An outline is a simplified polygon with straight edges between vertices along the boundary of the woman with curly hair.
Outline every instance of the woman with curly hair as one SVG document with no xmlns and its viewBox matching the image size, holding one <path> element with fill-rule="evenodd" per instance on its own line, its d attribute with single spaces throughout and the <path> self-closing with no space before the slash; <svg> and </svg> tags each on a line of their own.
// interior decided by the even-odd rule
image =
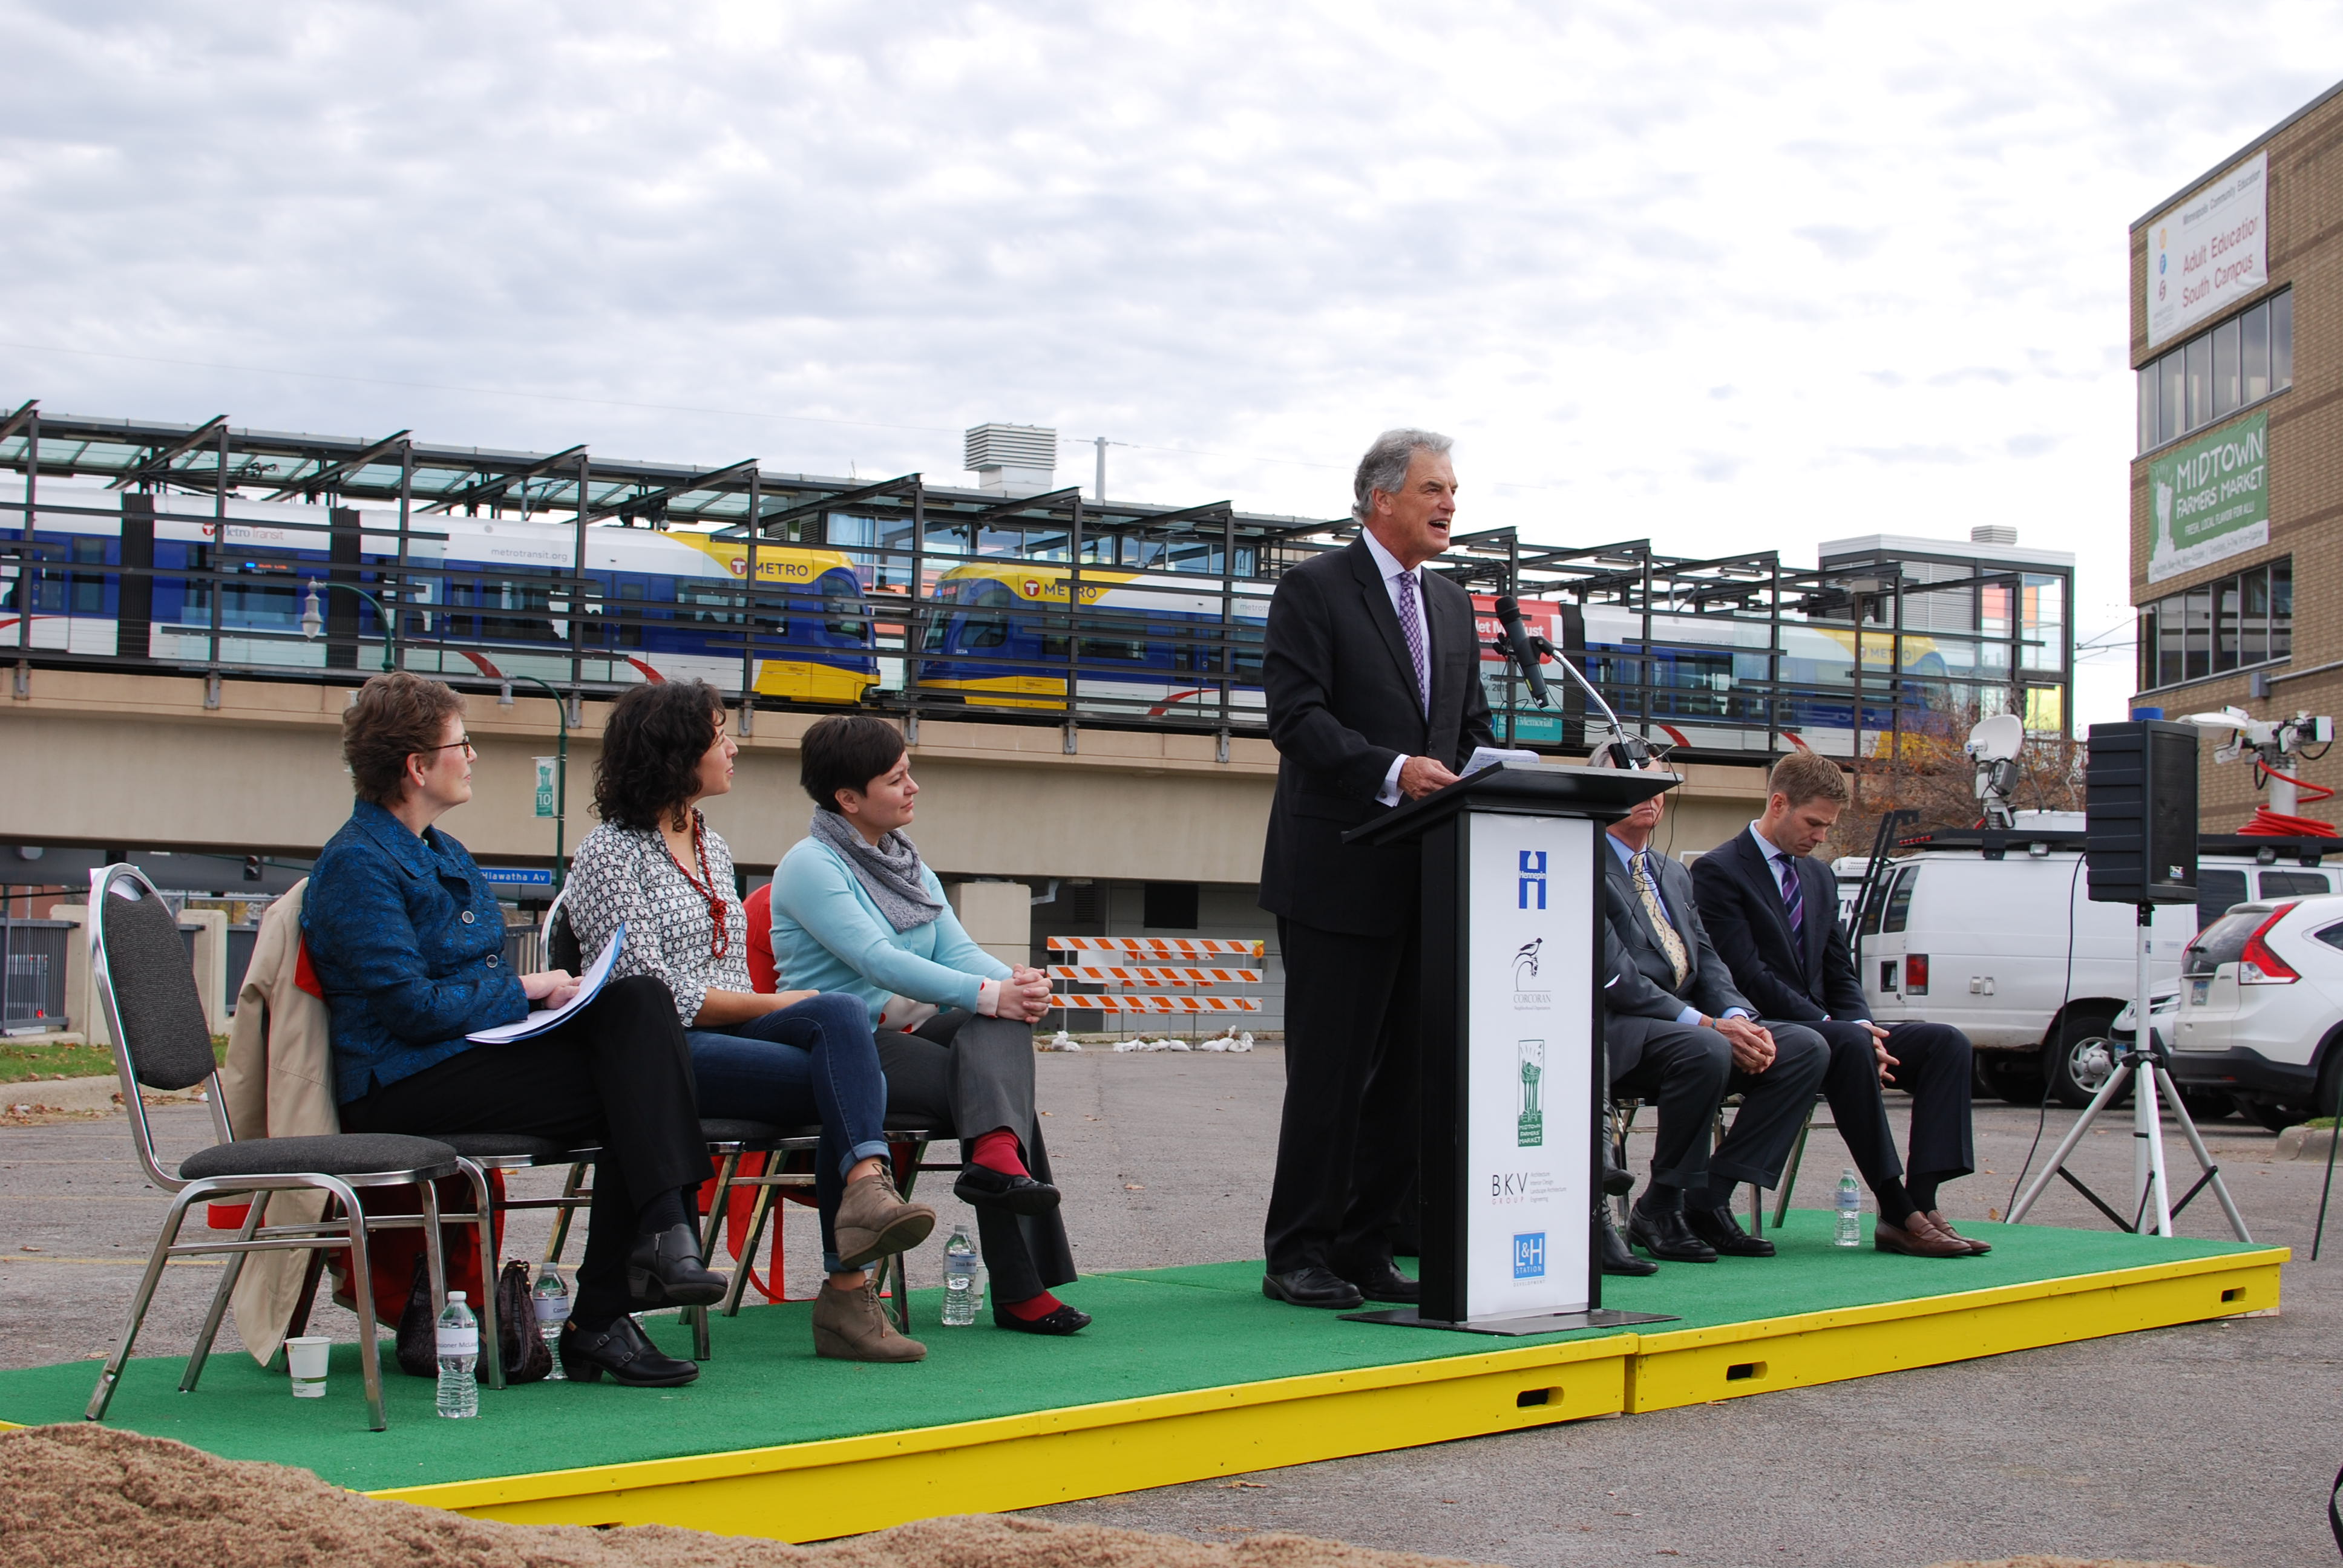
<svg viewBox="0 0 2343 1568">
<path fill-rule="evenodd" d="M 729 792 L 738 745 L 724 732 L 722 699 L 702 681 L 651 683 L 628 689 L 614 703 L 596 770 L 595 807 L 603 822 L 578 848 L 562 906 L 583 952 L 598 952 L 622 921 L 627 933 L 612 975 L 651 975 L 666 984 L 685 1032 L 702 1113 L 785 1125 L 820 1122 L 816 1175 L 827 1274 L 812 1313 L 817 1354 L 836 1359 L 908 1362 L 924 1358 L 925 1346 L 897 1333 L 878 1304 L 867 1265 L 918 1244 L 933 1229 L 934 1211 L 899 1197 L 889 1171 L 882 1129 L 888 1095 L 869 1020 L 858 998 L 805 990 L 756 993 L 747 966 L 748 930 L 729 849 L 697 808 L 700 799 Z"/>
</svg>

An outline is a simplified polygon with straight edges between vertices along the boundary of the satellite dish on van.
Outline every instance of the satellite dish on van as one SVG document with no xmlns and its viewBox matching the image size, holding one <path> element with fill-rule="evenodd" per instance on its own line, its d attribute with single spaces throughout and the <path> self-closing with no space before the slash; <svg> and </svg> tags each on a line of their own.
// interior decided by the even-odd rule
<svg viewBox="0 0 2343 1568">
<path fill-rule="evenodd" d="M 1986 718 L 1973 728 L 1963 749 L 1981 764 L 2014 759 L 2021 754 L 2025 739 L 2024 723 L 2016 715 L 2003 713 Z"/>
</svg>

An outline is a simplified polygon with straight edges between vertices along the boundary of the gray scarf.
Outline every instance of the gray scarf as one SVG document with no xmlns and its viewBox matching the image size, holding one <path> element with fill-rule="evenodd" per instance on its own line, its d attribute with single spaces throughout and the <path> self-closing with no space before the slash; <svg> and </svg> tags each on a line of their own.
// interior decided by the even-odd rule
<svg viewBox="0 0 2343 1568">
<path fill-rule="evenodd" d="M 890 830 L 874 848 L 841 814 L 818 809 L 812 815 L 811 836 L 843 858 L 870 898 L 896 931 L 902 932 L 934 920 L 945 907 L 930 895 L 923 883 L 921 860 L 915 845 L 899 831 Z"/>
</svg>

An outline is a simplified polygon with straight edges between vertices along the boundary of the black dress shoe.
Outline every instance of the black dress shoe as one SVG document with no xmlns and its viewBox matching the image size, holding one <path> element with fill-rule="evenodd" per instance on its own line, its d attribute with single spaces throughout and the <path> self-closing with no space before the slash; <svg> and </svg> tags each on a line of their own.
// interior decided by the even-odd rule
<svg viewBox="0 0 2343 1568">
<path fill-rule="evenodd" d="M 1365 1300 L 1403 1304 L 1417 1304 L 1421 1299 L 1420 1282 L 1401 1274 L 1391 1262 L 1377 1258 L 1336 1268 L 1332 1271 L 1354 1286 Z"/>
<path fill-rule="evenodd" d="M 595 1382 L 607 1372 L 620 1386 L 676 1387 L 692 1383 L 700 1373 L 695 1362 L 669 1356 L 653 1346 L 632 1318 L 622 1313 L 601 1330 L 587 1331 L 574 1319 L 565 1323 L 558 1345 L 564 1375 L 572 1382 Z"/>
<path fill-rule="evenodd" d="M 711 1304 L 723 1299 L 728 1286 L 727 1277 L 706 1269 L 699 1256 L 699 1241 L 689 1224 L 679 1223 L 660 1231 L 639 1236 L 625 1262 L 629 1300 L 645 1308 Z"/>
<path fill-rule="evenodd" d="M 1684 1215 L 1688 1231 L 1720 1254 L 1741 1257 L 1773 1257 L 1777 1250 L 1771 1241 L 1751 1235 L 1743 1229 L 1729 1208 L 1704 1209 L 1687 1206 Z"/>
<path fill-rule="evenodd" d="M 1342 1310 L 1362 1307 L 1364 1299 L 1357 1287 L 1322 1266 L 1312 1265 L 1283 1273 L 1265 1272 L 1262 1282 L 1263 1294 L 1272 1299 L 1300 1306 Z"/>
<path fill-rule="evenodd" d="M 1673 1210 L 1654 1215 L 1637 1206 L 1630 1209 L 1628 1239 L 1657 1259 L 1670 1261 L 1715 1262 L 1719 1254 L 1687 1228 L 1683 1211 Z"/>
<path fill-rule="evenodd" d="M 1597 1205 L 1596 1216 L 1601 1268 L 1605 1275 L 1640 1277 L 1657 1273 L 1656 1263 L 1635 1256 L 1620 1235 L 1614 1222 L 1608 1203 Z"/>
<path fill-rule="evenodd" d="M 1021 1319 L 999 1306 L 994 1307 L 993 1317 L 997 1327 L 1022 1332 L 1043 1335 L 1071 1335 L 1093 1322 L 1091 1316 L 1062 1302 L 1054 1310 L 1040 1318 L 1030 1320 Z"/>
<path fill-rule="evenodd" d="M 1060 1191 L 1053 1185 L 1041 1182 L 1026 1174 L 1011 1175 L 972 1162 L 964 1167 L 954 1183 L 954 1196 L 972 1206 L 995 1207 L 1023 1217 L 1046 1213 L 1060 1204 Z"/>
</svg>

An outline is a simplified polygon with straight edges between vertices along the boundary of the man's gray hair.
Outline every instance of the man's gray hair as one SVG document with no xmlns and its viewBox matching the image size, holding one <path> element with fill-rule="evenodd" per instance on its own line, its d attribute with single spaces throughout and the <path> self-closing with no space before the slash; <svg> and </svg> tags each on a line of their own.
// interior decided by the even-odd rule
<svg viewBox="0 0 2343 1568">
<path fill-rule="evenodd" d="M 1386 430 L 1375 439 L 1361 460 L 1354 477 L 1354 501 L 1351 515 L 1363 524 L 1372 515 L 1372 499 L 1374 490 L 1396 496 L 1403 485 L 1414 455 L 1421 450 L 1445 456 L 1453 445 L 1451 437 L 1423 429 L 1407 427 Z"/>
</svg>

